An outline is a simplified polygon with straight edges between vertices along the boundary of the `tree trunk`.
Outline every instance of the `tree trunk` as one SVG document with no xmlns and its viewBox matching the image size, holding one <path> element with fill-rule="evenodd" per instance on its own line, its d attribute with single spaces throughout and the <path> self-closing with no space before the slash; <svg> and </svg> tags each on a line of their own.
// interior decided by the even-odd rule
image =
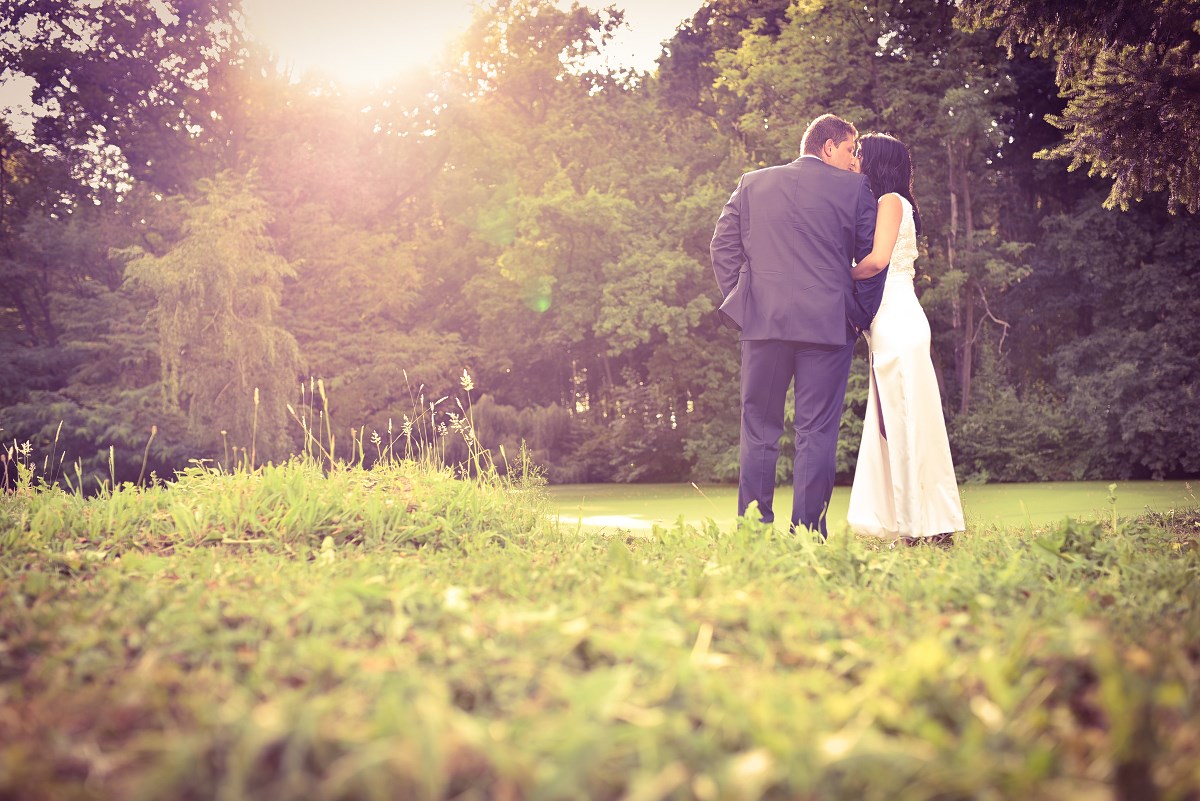
<svg viewBox="0 0 1200 801">
<path fill-rule="evenodd" d="M 960 388 L 961 394 L 959 411 L 961 415 L 969 412 L 971 391 L 973 356 L 973 344 L 975 319 L 975 299 L 972 286 L 969 281 L 966 288 L 965 307 L 962 346 L 962 358 L 960 366 Z"/>
<path fill-rule="evenodd" d="M 41 344 L 33 317 L 30 312 L 19 290 L 10 290 L 8 294 L 14 307 L 16 308 L 24 326 L 28 337 L 28 345 L 35 346 Z"/>
<path fill-rule="evenodd" d="M 967 167 L 968 157 L 971 148 L 970 141 L 966 139 L 963 143 L 961 155 L 962 163 L 958 175 L 961 184 L 966 236 L 968 249 L 972 246 L 974 230 L 973 207 L 969 175 Z"/>
<path fill-rule="evenodd" d="M 947 268 L 952 272 L 955 268 L 957 243 L 959 208 L 957 167 L 955 141 L 951 136 L 946 139 L 947 160 L 947 186 L 950 204 L 949 221 L 949 230 L 947 236 Z M 970 352 L 966 334 L 960 338 L 955 350 L 956 372 L 961 378 L 963 374 L 964 354 L 968 356 Z M 951 325 L 956 332 L 963 329 L 961 297 L 957 295 L 953 300 Z M 965 393 L 961 396 L 966 397 Z"/>
<path fill-rule="evenodd" d="M 960 203 L 965 223 L 965 236 L 963 242 L 963 251 L 969 254 L 973 248 L 974 221 L 971 188 L 967 166 L 971 143 L 969 139 L 954 140 L 956 147 L 950 149 L 951 174 L 952 238 L 957 242 L 957 214 Z M 973 366 L 973 347 L 975 335 L 975 302 L 973 282 L 969 280 L 964 283 L 963 290 L 961 319 L 958 313 L 958 303 L 956 303 L 955 325 L 961 327 L 960 335 L 959 358 L 960 397 L 959 414 L 966 414 L 970 407 Z"/>
</svg>

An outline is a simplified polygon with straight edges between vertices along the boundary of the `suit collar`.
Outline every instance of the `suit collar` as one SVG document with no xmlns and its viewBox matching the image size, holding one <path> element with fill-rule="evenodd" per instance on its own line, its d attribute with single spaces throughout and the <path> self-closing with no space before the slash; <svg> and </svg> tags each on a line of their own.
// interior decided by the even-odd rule
<svg viewBox="0 0 1200 801">
<path fill-rule="evenodd" d="M 805 154 L 790 163 L 795 166 L 800 166 L 806 169 L 814 169 L 839 173 L 844 173 L 848 175 L 856 175 L 864 180 L 866 177 L 858 173 L 853 173 L 828 164 L 818 157 L 809 154 Z"/>
<path fill-rule="evenodd" d="M 800 165 L 816 164 L 823 168 L 839 169 L 828 164 L 818 157 L 810 154 L 804 154 L 792 162 L 793 164 Z"/>
</svg>

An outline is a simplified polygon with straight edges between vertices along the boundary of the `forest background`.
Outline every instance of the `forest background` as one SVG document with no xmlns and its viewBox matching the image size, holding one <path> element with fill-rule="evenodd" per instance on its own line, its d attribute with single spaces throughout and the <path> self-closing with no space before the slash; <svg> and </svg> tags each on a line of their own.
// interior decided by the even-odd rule
<svg viewBox="0 0 1200 801">
<path fill-rule="evenodd" d="M 248 34 L 238 1 L 2 0 L 1 81 L 33 77 L 37 119 L 21 131 L 10 108 L 0 123 L 0 436 L 105 478 L 167 477 L 200 457 L 224 465 L 282 459 L 301 448 L 304 426 L 324 432 L 368 461 L 383 447 L 439 438 L 469 414 L 480 443 L 513 456 L 524 442 L 552 482 L 727 481 L 737 477 L 737 335 L 719 326 L 708 245 L 717 215 L 743 171 L 795 159 L 806 122 L 826 110 L 902 138 L 911 147 L 924 228 L 917 286 L 934 330 L 933 348 L 959 479 L 1009 481 L 1200 476 L 1200 434 L 1196 422 L 1200 329 L 1197 205 L 1200 24 L 1195 0 L 1127 4 L 1004 0 L 710 0 L 666 42 L 655 73 L 597 69 L 595 56 L 622 20 L 618 7 L 598 12 L 536 0 L 497 0 L 481 7 L 450 60 L 361 90 L 286 74 Z M 843 423 L 838 473 L 851 475 L 866 396 L 865 346 L 859 342 Z M 445 437 L 441 453 L 451 465 L 467 458 L 463 437 Z"/>
</svg>

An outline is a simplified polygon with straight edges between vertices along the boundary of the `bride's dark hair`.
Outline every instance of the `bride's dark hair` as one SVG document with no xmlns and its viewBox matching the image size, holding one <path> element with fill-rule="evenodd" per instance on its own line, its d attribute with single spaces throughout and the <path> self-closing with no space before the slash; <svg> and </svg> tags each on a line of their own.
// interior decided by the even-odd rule
<svg viewBox="0 0 1200 801">
<path fill-rule="evenodd" d="M 868 176 L 873 194 L 878 198 L 885 194 L 894 192 L 906 198 L 912 206 L 916 231 L 919 235 L 921 231 L 920 213 L 912 191 L 913 170 L 908 149 L 901 141 L 888 134 L 873 132 L 862 135 L 859 140 L 862 173 Z"/>
</svg>

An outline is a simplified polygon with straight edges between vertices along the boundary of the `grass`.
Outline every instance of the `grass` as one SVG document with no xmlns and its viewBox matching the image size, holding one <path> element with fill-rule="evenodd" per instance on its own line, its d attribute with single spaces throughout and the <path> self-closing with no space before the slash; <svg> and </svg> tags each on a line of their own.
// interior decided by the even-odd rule
<svg viewBox="0 0 1200 801">
<path fill-rule="evenodd" d="M 230 474 L 195 468 L 168 486 L 118 488 L 93 498 L 26 486 L 0 498 L 0 799 L 641 799 L 1194 799 L 1200 795 L 1200 515 L 1195 508 L 1009 530 L 978 525 L 948 551 L 928 547 L 894 550 L 842 535 L 823 545 L 760 527 L 658 526 L 636 537 L 598 535 L 555 523 L 537 486 L 484 479 L 466 481 L 410 461 L 372 470 L 344 466 L 324 471 L 300 461 Z"/>
<path fill-rule="evenodd" d="M 1025 528 L 1061 522 L 1068 517 L 1080 520 L 1108 519 L 1114 506 L 1120 516 L 1135 516 L 1149 509 L 1166 509 L 1198 505 L 1193 485 L 1184 481 L 1161 482 L 1141 481 L 1121 482 L 1111 491 L 1109 482 L 1058 482 L 1015 484 L 965 485 L 961 488 L 967 522 L 974 529 L 995 525 L 1007 528 Z M 723 527 L 734 524 L 737 486 L 721 485 L 658 484 L 626 485 L 573 485 L 553 486 L 548 489 L 552 512 L 568 525 L 583 520 L 583 530 L 644 530 L 656 525 L 670 525 L 681 519 L 687 524 L 699 525 L 710 518 Z M 850 487 L 836 487 L 832 498 L 829 517 L 831 531 L 844 531 Z M 782 486 L 776 492 L 776 521 L 790 519 L 791 488 Z"/>
</svg>

